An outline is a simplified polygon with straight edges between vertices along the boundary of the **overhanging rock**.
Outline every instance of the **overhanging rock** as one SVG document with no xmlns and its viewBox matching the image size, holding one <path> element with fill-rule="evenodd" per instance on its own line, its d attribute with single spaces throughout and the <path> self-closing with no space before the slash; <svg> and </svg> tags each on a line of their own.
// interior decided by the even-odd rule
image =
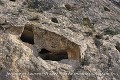
<svg viewBox="0 0 120 80">
<path fill-rule="evenodd" d="M 42 25 L 41 23 L 32 24 L 34 23 L 28 23 L 24 26 L 20 27 L 15 27 L 11 29 L 10 30 L 12 33 L 13 29 L 17 29 L 16 30 L 15 34 L 20 38 L 17 39 L 21 39 L 24 42 L 26 42 L 35 46 L 39 51 L 43 49 L 45 49 L 51 52 L 49 53 L 52 54 L 56 54 L 67 53 L 68 59 L 71 59 L 80 61 L 82 57 L 83 58 L 84 58 L 85 52 L 87 48 L 87 46 L 85 42 L 84 37 L 81 32 L 74 32 L 67 28 L 63 29 L 64 28 L 57 28 L 56 26 L 50 25 L 48 27 L 47 23 L 46 25 Z"/>
<path fill-rule="evenodd" d="M 37 48 L 42 48 L 40 49 L 44 48 L 54 53 L 67 52 L 69 60 L 70 59 L 79 60 L 80 58 L 84 58 L 85 53 L 84 53 L 87 48 L 87 46 L 84 41 L 85 41 L 83 36 L 82 33 L 79 32 L 79 33 L 74 32 L 69 30 L 69 29 L 56 28 L 56 27 L 51 25 L 47 26 L 39 24 L 32 25 L 34 26 L 34 35 L 35 35 L 34 37 L 35 45 L 39 47 Z"/>
</svg>

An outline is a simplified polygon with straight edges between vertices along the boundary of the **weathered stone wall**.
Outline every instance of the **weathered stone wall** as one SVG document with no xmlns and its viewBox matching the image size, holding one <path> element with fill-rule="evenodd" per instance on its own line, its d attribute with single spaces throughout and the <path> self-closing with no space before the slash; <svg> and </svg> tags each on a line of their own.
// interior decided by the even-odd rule
<svg viewBox="0 0 120 80">
<path fill-rule="evenodd" d="M 120 80 L 120 45 L 120 15 L 119 0 L 13 0 L 0 0 L 0 80 Z"/>
</svg>

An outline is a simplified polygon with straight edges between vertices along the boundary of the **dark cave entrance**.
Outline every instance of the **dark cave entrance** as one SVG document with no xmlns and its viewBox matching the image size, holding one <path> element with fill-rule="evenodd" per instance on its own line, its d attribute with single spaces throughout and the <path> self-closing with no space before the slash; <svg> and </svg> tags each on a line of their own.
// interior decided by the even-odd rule
<svg viewBox="0 0 120 80">
<path fill-rule="evenodd" d="M 17 0 L 9 0 L 15 2 Z"/>
<path fill-rule="evenodd" d="M 34 44 L 34 36 L 32 27 L 28 26 L 26 27 L 25 27 L 23 32 L 20 38 L 22 41 L 30 44 Z"/>
<path fill-rule="evenodd" d="M 51 21 L 55 23 L 59 23 L 58 22 L 57 18 L 51 18 Z"/>
<path fill-rule="evenodd" d="M 63 51 L 64 52 L 54 53 L 49 51 L 43 48 L 39 53 L 39 56 L 44 60 L 58 61 L 65 59 L 68 59 L 68 56 L 67 52 Z"/>
</svg>

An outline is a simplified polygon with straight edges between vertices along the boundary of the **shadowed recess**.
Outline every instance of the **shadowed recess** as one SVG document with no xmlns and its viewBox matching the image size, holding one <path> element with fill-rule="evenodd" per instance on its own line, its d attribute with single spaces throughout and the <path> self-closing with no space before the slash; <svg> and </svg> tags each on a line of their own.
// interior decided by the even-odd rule
<svg viewBox="0 0 120 80">
<path fill-rule="evenodd" d="M 15 2 L 17 0 L 9 0 Z"/>
<path fill-rule="evenodd" d="M 68 59 L 68 55 L 67 52 L 65 52 L 53 53 L 45 49 L 42 49 L 39 53 L 39 55 L 42 59 L 47 60 L 55 61 L 59 61 L 64 59 Z"/>
<path fill-rule="evenodd" d="M 58 20 L 55 18 L 51 18 L 51 21 L 55 23 L 58 23 Z"/>
<path fill-rule="evenodd" d="M 28 26 L 26 27 L 25 27 L 23 32 L 20 38 L 22 41 L 30 44 L 34 44 L 34 36 L 33 32 L 32 27 Z"/>
<path fill-rule="evenodd" d="M 120 53 L 120 43 L 117 42 L 115 48 L 116 46 L 116 48 Z"/>
</svg>

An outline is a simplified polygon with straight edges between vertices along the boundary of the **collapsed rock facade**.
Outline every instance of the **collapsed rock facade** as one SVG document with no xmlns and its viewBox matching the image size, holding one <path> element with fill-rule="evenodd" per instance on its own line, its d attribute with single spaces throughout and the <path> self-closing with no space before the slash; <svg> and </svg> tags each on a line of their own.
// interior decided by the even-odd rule
<svg viewBox="0 0 120 80">
<path fill-rule="evenodd" d="M 120 41 L 120 15 L 119 0 L 113 0 L 115 1 L 107 0 L 0 0 L 0 80 L 105 80 L 109 80 L 111 79 L 120 80 L 120 45 L 119 47 Z"/>
<path fill-rule="evenodd" d="M 15 36 L 18 36 L 18 39 L 22 41 L 24 42 L 22 43 L 27 43 L 35 46 L 39 52 L 40 51 L 43 49 L 45 49 L 49 51 L 53 54 L 67 53 L 68 59 L 71 59 L 75 60 L 80 61 L 80 57 L 81 53 L 80 49 L 80 45 L 77 44 L 71 41 L 64 37 L 59 35 L 59 34 L 49 31 L 48 30 L 33 26 L 33 25 L 28 24 L 23 27 L 21 27 L 21 31 L 18 27 L 19 31 L 19 33 Z M 7 31 L 12 32 L 14 28 Z M 14 34 L 18 33 L 16 31 L 18 30 L 14 31 Z"/>
</svg>

